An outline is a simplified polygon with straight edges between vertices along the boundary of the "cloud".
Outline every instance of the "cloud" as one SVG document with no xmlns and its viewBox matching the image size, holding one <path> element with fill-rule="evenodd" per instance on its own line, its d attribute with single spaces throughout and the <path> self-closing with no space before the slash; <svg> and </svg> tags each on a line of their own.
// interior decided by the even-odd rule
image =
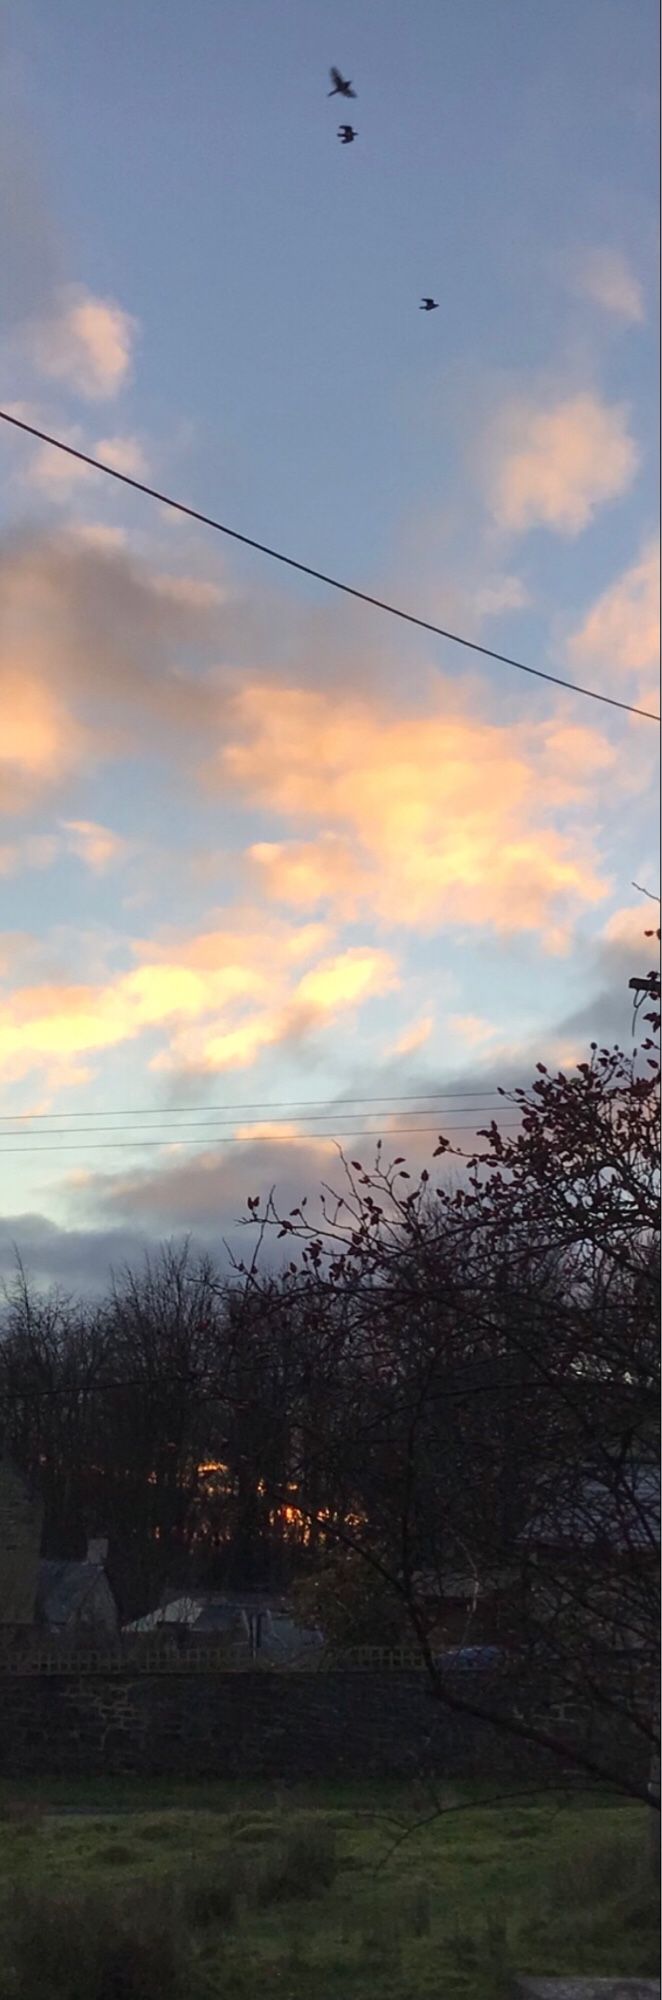
<svg viewBox="0 0 662 2000">
<path fill-rule="evenodd" d="M 51 309 L 28 325 L 28 339 L 34 365 L 42 375 L 62 383 L 80 397 L 94 401 L 115 397 L 129 380 L 138 327 L 136 321 L 114 301 L 97 297 L 82 286 L 70 285 L 58 289 Z"/>
<path fill-rule="evenodd" d="M 506 611 L 526 608 L 531 601 L 529 592 L 521 579 L 513 575 L 505 575 L 492 577 L 479 589 L 472 601 L 478 614 L 482 617 L 496 616 Z"/>
<path fill-rule="evenodd" d="M 643 548 L 639 557 L 598 599 L 568 642 L 568 655 L 571 661 L 580 664 L 589 663 L 608 673 L 619 672 L 647 673 L 658 668 L 660 653 L 660 568 L 657 542 L 652 538 Z"/>
<path fill-rule="evenodd" d="M 29 652 L 22 658 L 20 648 L 3 659 L 0 645 L 0 702 L 3 718 L 0 746 L 0 813 L 14 813 L 24 810 L 46 788 L 61 781 L 85 759 L 90 747 L 90 739 L 85 727 L 70 714 L 64 702 L 33 670 Z"/>
<path fill-rule="evenodd" d="M 75 491 L 96 477 L 92 469 L 75 458 L 44 444 L 38 447 L 26 462 L 23 474 L 26 482 L 35 492 L 57 503 L 67 503 Z M 61 433 L 63 440 L 77 449 L 84 449 L 83 436 L 79 429 L 63 426 Z"/>
<path fill-rule="evenodd" d="M 612 913 L 596 940 L 592 941 L 585 954 L 585 975 L 588 997 L 577 1009 L 563 1017 L 555 1029 L 556 1046 L 569 1042 L 584 1055 L 589 1041 L 594 1040 L 602 1046 L 618 1041 L 623 1048 L 632 1045 L 632 993 L 627 989 L 630 976 L 647 972 L 652 965 L 659 962 L 659 947 L 655 939 L 646 937 L 644 932 L 657 926 L 660 912 L 643 897 L 636 903 L 624 906 Z M 640 1027 L 637 1039 L 643 1038 Z"/>
<path fill-rule="evenodd" d="M 71 525 L 71 534 L 81 546 L 87 545 L 94 550 L 113 551 L 126 547 L 128 538 L 125 530 L 119 526 L 98 522 L 80 520 Z"/>
<path fill-rule="evenodd" d="M 329 1102 L 321 1111 L 320 1128 L 338 1134 L 336 1142 L 268 1118 L 252 1127 L 242 1124 L 240 1108 L 233 1136 L 192 1152 L 184 1143 L 165 1149 L 156 1166 L 140 1164 L 103 1173 L 77 1169 L 61 1188 L 77 1221 L 68 1229 L 38 1214 L 9 1215 L 0 1227 L 0 1269 L 11 1274 L 14 1244 L 37 1279 L 56 1279 L 95 1290 L 107 1282 L 109 1267 L 138 1262 L 159 1236 L 192 1230 L 196 1249 L 209 1250 L 223 1261 L 225 1240 L 239 1257 L 250 1254 L 255 1238 L 241 1223 L 249 1195 L 265 1195 L 273 1184 L 285 1212 L 306 1192 L 312 1217 L 322 1180 L 342 1190 L 342 1168 L 336 1147 L 341 1140 L 348 1156 L 372 1160 L 377 1133 L 349 1133 L 346 1104 Z M 451 1087 L 470 1098 L 499 1084 L 506 1089 L 531 1081 L 537 1059 L 568 1067 L 585 1056 L 591 1038 L 601 1045 L 617 1038 L 628 1046 L 633 1006 L 626 982 L 633 971 L 647 969 L 655 947 L 642 936 L 656 916 L 643 901 L 612 912 L 596 939 L 576 939 L 587 998 L 580 1010 L 553 1020 L 532 1039 L 496 1046 L 481 1035 L 464 1067 L 451 1073 L 431 1064 L 408 1076 L 410 1087 L 422 1095 Z M 405 1153 L 412 1172 L 429 1161 L 435 1133 L 403 1131 L 412 1121 L 409 1110 L 390 1119 L 385 1148 Z M 456 1114 L 439 1115 L 439 1125 L 448 1128 L 460 1122 L 467 1130 L 453 1136 L 467 1150 L 486 1112 Z M 371 1086 L 387 1093 L 396 1087 L 389 1068 L 372 1073 Z M 201 963 L 210 957 L 211 942 L 191 940 L 191 958 Z M 346 1077 L 345 1095 L 365 1087 L 364 1077 Z M 265 1256 L 273 1259 L 277 1249 L 269 1239 Z M 513 1114 L 506 1103 L 499 1114 L 506 1122 Z"/>
<path fill-rule="evenodd" d="M 631 269 L 623 253 L 615 249 L 595 248 L 577 262 L 575 277 L 576 288 L 604 311 L 627 324 L 643 324 L 645 317 L 643 291 L 640 283 Z"/>
<path fill-rule="evenodd" d="M 430 930 L 442 923 L 493 928 L 505 932 L 546 927 L 550 914 L 599 900 L 602 891 L 585 826 L 574 828 L 566 808 L 589 798 L 596 773 L 611 770 L 615 753 L 601 734 L 555 718 L 544 725 L 496 725 L 452 707 L 442 682 L 424 713 L 408 713 L 384 702 L 348 698 L 340 704 L 333 692 L 252 683 L 239 690 L 230 713 L 228 738 L 216 765 L 216 783 L 231 784 L 252 804 L 302 828 L 302 838 L 264 840 L 249 849 L 250 863 L 270 901 L 304 912 L 325 909 L 347 921 L 370 913 L 382 923 Z"/>
<path fill-rule="evenodd" d="M 204 809 L 221 794 L 225 813 L 236 803 L 265 818 L 264 836 L 247 849 L 240 893 L 297 913 L 430 930 L 439 925 L 487 925 L 501 931 L 554 927 L 603 891 L 591 842 L 579 820 L 587 801 L 593 807 L 595 775 L 608 770 L 614 753 L 598 729 L 583 729 L 558 714 L 545 724 L 485 722 L 485 686 L 421 677 L 416 708 L 376 690 L 360 697 L 362 654 L 346 670 L 354 689 L 339 691 L 330 653 L 321 685 L 297 685 L 235 669 L 241 651 L 242 607 L 205 580 L 151 570 L 124 547 L 63 532 L 9 542 L 0 561 L 3 620 L 0 635 L 0 695 L 14 738 L 4 745 L 6 806 L 28 805 L 103 760 L 167 757 L 176 766 L 180 783 L 196 785 Z M 78 826 L 87 820 L 74 798 L 61 817 Z M 239 1059 L 239 1040 L 217 1047 L 222 1060 Z M 267 1030 L 264 1018 L 249 1036 L 255 1049 Z M 222 1023 L 221 1036 L 234 1035 L 238 1024 Z"/>
<path fill-rule="evenodd" d="M 224 1150 L 216 1146 L 193 1157 L 187 1152 L 158 1166 L 90 1176 L 87 1189 L 79 1187 L 77 1193 L 88 1213 L 120 1220 L 131 1218 L 140 1226 L 160 1230 L 195 1228 L 214 1232 L 219 1249 L 230 1224 L 239 1223 L 247 1208 L 247 1198 L 277 1183 L 279 1199 L 291 1205 L 328 1175 L 330 1162 L 337 1161 L 337 1143 L 302 1134 L 277 1136 L 267 1133 L 263 1140 L 254 1133 L 238 1143 L 229 1142 Z M 252 1242 L 247 1230 L 240 1250 L 243 1255 Z"/>
<path fill-rule="evenodd" d="M 60 821 L 60 833 L 22 835 L 18 840 L 0 843 L 0 875 L 13 875 L 24 869 L 45 869 L 50 867 L 66 852 L 72 853 L 94 873 L 102 873 L 115 862 L 123 860 L 130 851 L 129 843 L 108 829 L 90 821 Z"/>
<path fill-rule="evenodd" d="M 66 503 L 77 490 L 102 477 L 94 468 L 44 443 L 34 453 L 27 463 L 25 475 L 29 485 L 40 494 L 57 502 Z M 59 435 L 75 449 L 84 451 L 130 476 L 144 479 L 149 469 L 143 447 L 136 437 L 118 435 L 90 442 L 79 427 L 59 425 Z M 119 530 L 114 540 L 116 547 L 122 538 Z M 101 538 L 97 530 L 96 545 L 101 547 Z M 106 539 L 106 546 L 110 546 L 111 528 Z"/>
<path fill-rule="evenodd" d="M 111 1271 L 120 1271 L 127 1263 L 137 1267 L 154 1244 L 146 1233 L 124 1226 L 96 1228 L 66 1227 L 38 1212 L 10 1214 L 0 1220 L 0 1278 L 9 1283 L 15 1271 L 17 1251 L 29 1276 L 40 1285 L 62 1285 L 93 1294 L 98 1293 L 108 1284 Z"/>
<path fill-rule="evenodd" d="M 456 1014 L 450 1016 L 449 1025 L 455 1035 L 463 1044 L 472 1049 L 478 1048 L 495 1039 L 498 1031 L 490 1022 L 475 1014 Z"/>
<path fill-rule="evenodd" d="M 394 963 L 382 950 L 354 947 L 331 956 L 320 956 L 321 929 L 313 924 L 293 935 L 287 926 L 273 922 L 252 930 L 245 928 L 135 946 L 136 965 L 103 981 L 67 983 L 52 979 L 7 993 L 0 1007 L 0 1072 L 12 1081 L 44 1069 L 54 1078 L 60 1065 L 64 1077 L 71 1062 L 149 1035 L 155 1040 L 151 1069 L 216 1071 L 249 1065 L 263 1048 L 303 1038 L 394 985 Z"/>
<path fill-rule="evenodd" d="M 393 961 L 385 952 L 372 948 L 350 948 L 330 958 L 321 959 L 296 980 L 286 964 L 300 957 L 303 939 L 284 937 L 284 964 L 280 969 L 272 947 L 270 955 L 271 973 L 268 981 L 261 971 L 246 983 L 241 968 L 232 968 L 242 1001 L 258 994 L 259 1004 L 243 1010 L 239 1019 L 228 1024 L 218 1008 L 215 1021 L 209 1001 L 199 1010 L 206 1018 L 192 1028 L 184 1022 L 173 1030 L 167 1045 L 153 1061 L 152 1067 L 159 1070 L 188 1068 L 217 1072 L 251 1065 L 265 1048 L 296 1042 L 332 1023 L 343 1011 L 356 1008 L 372 996 L 386 993 L 397 983 Z M 235 999 L 234 976 L 230 998 Z"/>
<path fill-rule="evenodd" d="M 658 927 L 659 919 L 659 906 L 657 912 L 651 903 L 642 898 L 637 903 L 621 907 L 610 916 L 601 933 L 601 940 L 609 951 L 613 947 L 627 955 L 629 962 L 646 954 L 653 959 L 660 954 L 656 942 L 645 938 L 645 931 Z"/>
<path fill-rule="evenodd" d="M 435 1023 L 433 1015 L 426 1015 L 411 1023 L 390 1045 L 386 1053 L 388 1059 L 404 1055 L 413 1054 L 427 1043 L 433 1031 Z"/>
<path fill-rule="evenodd" d="M 523 402 L 511 404 L 498 420 L 487 453 L 492 465 L 488 477 L 488 495 L 493 517 L 501 528 L 518 534 L 540 525 L 569 536 L 579 534 L 590 522 L 599 506 L 629 490 L 638 467 L 639 454 L 628 427 L 628 411 L 624 405 L 608 405 L 588 391 L 556 402 L 544 409 Z"/>
<path fill-rule="evenodd" d="M 135 754 L 176 748 L 179 762 L 208 736 L 220 709 L 220 691 L 207 676 L 213 648 L 222 651 L 225 639 L 217 605 L 195 588 L 196 579 L 172 578 L 172 588 L 113 541 L 64 532 L 8 538 L 0 552 L 0 699 L 4 721 L 0 749 L 0 786 L 7 811 L 60 784 L 83 763 Z"/>
<path fill-rule="evenodd" d="M 68 845 L 73 853 L 89 868 L 96 873 L 103 873 L 111 865 L 126 858 L 130 846 L 123 838 L 107 828 L 91 821 L 72 820 L 60 822 L 68 839 Z"/>
<path fill-rule="evenodd" d="M 120 472 L 133 477 L 144 479 L 149 469 L 144 450 L 138 439 L 132 436 L 118 435 L 99 439 L 93 447 L 93 455 L 103 462 L 110 465 Z"/>
<path fill-rule="evenodd" d="M 0 843 L 0 875 L 12 875 L 25 868 L 41 870 L 50 867 L 58 856 L 58 840 L 52 835 L 32 835 L 15 842 Z"/>
</svg>

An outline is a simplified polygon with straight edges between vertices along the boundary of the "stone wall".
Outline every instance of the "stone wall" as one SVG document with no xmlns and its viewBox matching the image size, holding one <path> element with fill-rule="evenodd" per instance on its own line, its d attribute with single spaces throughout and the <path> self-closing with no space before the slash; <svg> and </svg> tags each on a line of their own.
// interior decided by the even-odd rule
<svg viewBox="0 0 662 2000">
<path fill-rule="evenodd" d="M 462 1779 L 529 1773 L 543 1776 L 544 1759 L 487 1723 L 453 1713 L 433 1700 L 424 1675 L 415 1671 L 360 1672 L 339 1668 L 320 1673 L 213 1672 L 153 1674 L 4 1674 L 0 1679 L 0 1773 L 8 1775 L 142 1774 L 240 1778 L 245 1776 L 298 1780 L 332 1777 L 414 1776 L 427 1772 Z"/>
</svg>

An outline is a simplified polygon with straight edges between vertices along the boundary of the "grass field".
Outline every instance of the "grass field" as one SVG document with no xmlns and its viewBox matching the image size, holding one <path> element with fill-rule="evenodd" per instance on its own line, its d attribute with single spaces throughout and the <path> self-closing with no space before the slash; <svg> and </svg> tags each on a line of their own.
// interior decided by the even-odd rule
<svg viewBox="0 0 662 2000">
<path fill-rule="evenodd" d="M 536 1797 L 490 1805 L 484 1798 L 442 1791 L 443 1813 L 423 1824 L 433 1802 L 397 1785 L 301 1787 L 286 1794 L 264 1787 L 143 1785 L 84 1785 L 0 1787 L 0 1995 L 6 2000 L 104 2000 L 111 1992 L 126 2000 L 229 2000 L 310 2000 L 367 2000 L 377 1992 L 387 2000 L 489 2000 L 509 1993 L 513 1971 L 643 1974 L 658 1971 L 657 1922 L 648 1861 L 646 1809 L 592 1798 Z M 116 1941 L 125 1925 L 127 1965 L 111 1986 L 85 1960 L 103 1923 Z"/>
</svg>

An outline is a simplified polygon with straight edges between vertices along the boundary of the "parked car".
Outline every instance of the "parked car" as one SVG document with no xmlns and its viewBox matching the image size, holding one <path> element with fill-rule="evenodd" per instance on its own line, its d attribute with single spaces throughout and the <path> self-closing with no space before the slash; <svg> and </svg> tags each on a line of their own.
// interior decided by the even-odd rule
<svg viewBox="0 0 662 2000">
<path fill-rule="evenodd" d="M 463 1670 L 476 1672 L 493 1670 L 504 1663 L 506 1656 L 502 1648 L 488 1645 L 474 1645 L 447 1649 L 435 1656 L 434 1665 L 443 1671 Z"/>
</svg>

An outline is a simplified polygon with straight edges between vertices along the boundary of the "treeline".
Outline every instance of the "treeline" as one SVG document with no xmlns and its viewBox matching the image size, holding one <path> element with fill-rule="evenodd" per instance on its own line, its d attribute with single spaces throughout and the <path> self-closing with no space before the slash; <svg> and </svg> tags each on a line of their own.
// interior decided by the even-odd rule
<svg viewBox="0 0 662 2000">
<path fill-rule="evenodd" d="M 478 1576 L 519 1559 L 528 1521 L 566 1500 L 566 1521 L 583 1503 L 587 1475 L 609 1485 L 626 1547 L 632 1540 L 633 1470 L 656 1456 L 659 1371 L 658 1070 L 595 1049 L 571 1077 L 539 1074 L 531 1092 L 516 1095 L 519 1129 L 485 1133 L 484 1153 L 462 1167 L 459 1186 L 436 1185 L 428 1170 L 413 1184 L 403 1161 L 345 1164 L 337 1196 L 325 1195 L 315 1224 L 306 1222 L 306 1206 L 281 1217 L 273 1199 L 248 1205 L 263 1238 L 273 1229 L 286 1262 L 222 1271 L 190 1247 L 166 1247 L 139 1271 L 124 1271 L 98 1305 L 38 1293 L 19 1267 L 6 1293 L 0 1339 L 0 1420 L 3 1442 L 43 1497 L 46 1554 L 82 1554 L 89 1533 L 109 1536 L 111 1573 L 125 1619 L 154 1605 L 164 1584 L 291 1583 L 333 1552 L 359 1552 L 375 1575 L 384 1572 L 412 1611 L 415 1576 L 459 1571 Z"/>
<path fill-rule="evenodd" d="M 518 1117 L 503 1134 L 492 1123 L 474 1159 L 454 1158 L 442 1134 L 430 1167 L 413 1181 L 403 1158 L 341 1162 L 338 1190 L 281 1215 L 274 1195 L 247 1204 L 260 1254 L 225 1272 L 187 1246 L 164 1248 L 139 1271 L 124 1271 L 97 1305 L 37 1292 L 19 1267 L 7 1291 L 0 1333 L 0 1427 L 3 1445 L 43 1497 L 45 1554 L 82 1556 L 89 1534 L 109 1536 L 109 1570 L 125 1621 L 156 1605 L 164 1586 L 297 1585 L 310 1605 L 325 1600 L 330 1624 L 347 1612 L 359 1639 L 405 1628 L 426 1655 L 435 1692 L 450 1700 L 430 1652 L 430 1603 L 458 1573 L 468 1579 L 468 1601 L 504 1576 L 515 1586 L 517 1663 L 614 1729 L 621 1719 L 650 1745 L 658 1733 L 650 1692 L 659 1634 L 659 1507 L 654 1490 L 659 1451 L 659 1064 L 651 1034 L 635 1058 L 595 1047 L 571 1075 L 549 1076 L 541 1065 L 531 1089 L 511 1096 Z M 584 1749 L 582 1769 L 593 1774 L 608 1767 Z M 273 1234 L 280 1260 L 263 1256 Z M 649 1026 L 659 1027 L 655 987 Z"/>
</svg>

